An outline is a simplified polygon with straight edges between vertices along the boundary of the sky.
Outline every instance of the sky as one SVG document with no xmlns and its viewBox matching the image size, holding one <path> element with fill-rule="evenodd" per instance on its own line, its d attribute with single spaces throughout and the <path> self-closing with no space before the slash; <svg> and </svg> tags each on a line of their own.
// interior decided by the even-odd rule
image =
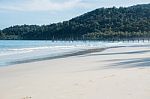
<svg viewBox="0 0 150 99">
<path fill-rule="evenodd" d="M 107 7 L 106 8 L 115 6 L 118 7 L 125 7 L 134 5 L 139 4 L 145 4 L 150 3 L 150 0 L 0 0 L 0 29 L 3 29 L 10 26 L 17 25 L 29 24 L 29 25 L 33 24 L 33 25 L 37 24 L 38 25 L 43 25 L 60 22 L 65 21 L 93 10 L 98 8 L 105 7 Z"/>
</svg>

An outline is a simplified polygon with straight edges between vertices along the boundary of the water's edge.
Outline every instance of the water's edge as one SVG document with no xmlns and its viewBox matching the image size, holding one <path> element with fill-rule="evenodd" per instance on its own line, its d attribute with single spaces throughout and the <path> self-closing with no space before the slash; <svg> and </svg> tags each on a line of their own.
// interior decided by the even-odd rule
<svg viewBox="0 0 150 99">
<path fill-rule="evenodd" d="M 59 42 L 61 41 L 56 42 L 48 41 L 44 42 L 46 41 L 0 41 L 0 67 L 14 65 L 18 64 L 35 62 L 40 61 L 55 59 L 61 58 L 65 58 L 69 57 L 74 56 L 84 55 L 89 53 L 100 52 L 110 48 L 123 47 L 131 47 L 141 46 L 139 47 L 146 46 L 150 46 L 149 42 L 145 43 L 145 42 L 132 43 L 118 42 L 114 43 L 110 42 L 80 42 L 82 41 L 74 42 L 69 42 L 65 41 Z"/>
<path fill-rule="evenodd" d="M 14 65 L 26 63 L 30 63 L 35 62 L 42 61 L 55 59 L 64 58 L 75 56 L 85 55 L 86 54 L 98 52 L 101 52 L 105 50 L 111 48 L 109 47 L 105 48 L 99 48 L 87 49 L 75 52 L 63 54 L 63 55 L 52 56 L 40 58 L 30 59 L 23 60 L 6 63 L 8 64 L 4 66 Z"/>
</svg>

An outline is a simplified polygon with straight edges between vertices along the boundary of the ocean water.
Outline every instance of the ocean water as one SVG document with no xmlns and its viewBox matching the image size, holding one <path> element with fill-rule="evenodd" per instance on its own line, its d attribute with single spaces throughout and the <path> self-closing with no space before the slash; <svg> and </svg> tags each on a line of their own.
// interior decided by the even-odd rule
<svg viewBox="0 0 150 99">
<path fill-rule="evenodd" d="M 77 52 L 83 50 L 94 48 L 101 48 L 117 46 L 126 46 L 141 45 L 145 45 L 150 43 L 148 42 L 128 42 L 109 42 L 91 41 L 72 41 L 74 42 L 68 41 L 54 41 L 56 42 L 50 41 L 29 41 L 11 40 L 1 40 L 0 43 L 0 66 L 6 66 L 11 65 L 16 63 L 17 65 L 17 61 L 23 61 L 30 60 L 39 59 L 47 57 L 51 57 L 63 55 L 70 53 Z"/>
</svg>

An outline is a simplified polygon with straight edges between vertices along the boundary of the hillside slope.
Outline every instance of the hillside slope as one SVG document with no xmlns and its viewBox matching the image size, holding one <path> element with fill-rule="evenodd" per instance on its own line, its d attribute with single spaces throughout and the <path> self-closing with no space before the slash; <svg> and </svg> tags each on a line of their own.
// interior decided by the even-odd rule
<svg viewBox="0 0 150 99">
<path fill-rule="evenodd" d="M 48 40 L 46 39 L 53 40 L 51 39 L 58 40 L 63 40 L 90 39 L 97 39 L 101 40 L 108 39 L 114 39 L 135 38 L 145 38 L 150 37 L 150 4 L 144 4 L 140 5 L 135 5 L 137 6 L 114 8 L 116 7 L 110 8 L 100 8 L 82 15 L 74 18 L 68 21 L 63 21 L 65 22 L 53 24 L 40 26 L 36 25 L 23 25 L 19 26 L 19 25 L 6 28 L 1 31 L 0 32 L 0 39 L 12 39 L 39 40 Z"/>
</svg>

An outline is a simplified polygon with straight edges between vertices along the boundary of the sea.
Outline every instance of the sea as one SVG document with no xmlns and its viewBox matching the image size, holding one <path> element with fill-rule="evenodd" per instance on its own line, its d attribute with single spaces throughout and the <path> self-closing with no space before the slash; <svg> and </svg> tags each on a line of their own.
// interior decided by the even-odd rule
<svg viewBox="0 0 150 99">
<path fill-rule="evenodd" d="M 60 56 L 72 53 L 89 49 L 96 48 L 117 47 L 122 46 L 134 46 L 149 45 L 149 42 L 147 41 L 130 42 L 126 41 L 109 42 L 103 41 L 48 41 L 44 40 L 42 41 L 38 40 L 34 41 L 30 40 L 0 40 L 0 67 L 4 66 L 8 66 L 21 63 L 36 61 L 38 60 L 39 61 L 43 59 L 49 59 L 52 57 Z M 30 61 L 31 60 L 33 61 Z"/>
</svg>

